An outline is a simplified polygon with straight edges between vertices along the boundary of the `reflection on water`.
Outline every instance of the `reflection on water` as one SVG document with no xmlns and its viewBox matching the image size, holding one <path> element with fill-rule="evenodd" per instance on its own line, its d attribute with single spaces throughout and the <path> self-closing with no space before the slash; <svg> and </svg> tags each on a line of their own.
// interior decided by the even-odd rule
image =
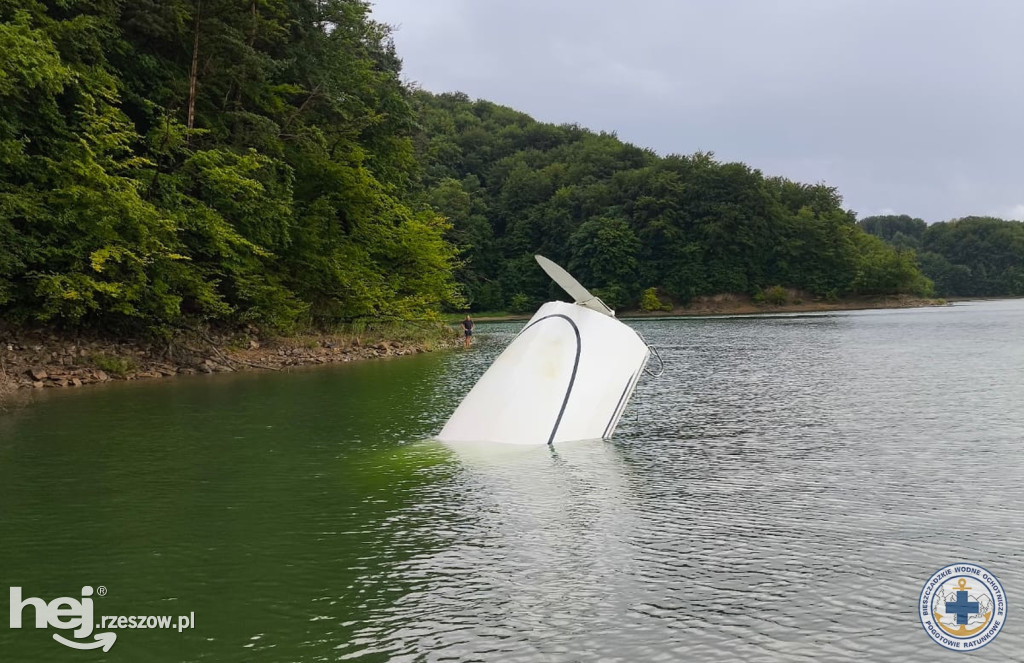
<svg viewBox="0 0 1024 663">
<path fill-rule="evenodd" d="M 436 540 L 428 551 L 418 551 L 391 570 L 388 581 L 404 586 L 403 597 L 366 621 L 353 644 L 354 654 L 383 649 L 399 660 L 412 660 L 426 650 L 441 650 L 460 659 L 487 654 L 505 660 L 535 660 L 539 653 L 569 655 L 574 638 L 598 628 L 629 608 L 635 569 L 626 562 L 634 529 L 633 507 L 620 455 L 614 447 L 595 441 L 563 445 L 556 452 L 546 447 L 517 447 L 505 449 L 496 457 L 480 447 L 457 445 L 453 452 L 461 469 L 448 482 L 431 486 L 423 491 L 417 523 L 423 532 L 403 528 L 403 536 Z"/>
<path fill-rule="evenodd" d="M 1024 621 L 1021 511 L 1024 504 L 1020 451 L 1024 439 L 1024 301 L 974 303 L 950 308 L 796 316 L 635 322 L 667 361 L 663 377 L 642 380 L 613 442 L 587 441 L 548 448 L 445 445 L 424 440 L 435 431 L 520 325 L 480 325 L 474 350 L 290 374 L 185 380 L 57 397 L 0 419 L 0 584 L 23 584 L 39 596 L 71 595 L 85 582 L 112 587 L 97 609 L 105 614 L 198 614 L 193 633 L 122 631 L 114 648 L 93 660 L 253 661 L 898 660 L 956 660 L 928 639 L 915 616 L 918 593 L 932 571 L 952 561 L 975 561 L 997 574 L 1008 592 L 1010 623 L 994 643 L 971 656 L 983 660 L 1024 660 Z M 84 654 L 59 648 L 45 632 L 0 630 L 0 648 L 17 660 L 64 660 Z"/>
</svg>

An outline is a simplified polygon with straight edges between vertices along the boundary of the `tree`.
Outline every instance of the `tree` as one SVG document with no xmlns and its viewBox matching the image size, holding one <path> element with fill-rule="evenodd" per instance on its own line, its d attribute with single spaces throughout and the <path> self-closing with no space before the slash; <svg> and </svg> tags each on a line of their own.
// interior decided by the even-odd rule
<svg viewBox="0 0 1024 663">
<path fill-rule="evenodd" d="M 1024 223 L 987 217 L 968 217 L 926 226 L 922 220 L 903 216 L 872 217 L 859 222 L 866 230 L 884 239 L 896 249 L 914 249 L 918 254 L 920 267 L 926 276 L 934 281 L 936 293 L 945 296 L 1012 296 L 1024 294 Z"/>
<path fill-rule="evenodd" d="M 74 325 L 145 328 L 163 333 L 195 322 L 234 324 L 251 321 L 285 329 L 301 319 L 327 323 L 368 315 L 418 316 L 461 303 L 453 275 L 457 260 L 447 223 L 408 192 L 416 168 L 412 146 L 413 116 L 388 28 L 369 19 L 367 4 L 355 0 L 141 0 L 129 4 L 96 0 L 71 4 L 33 1 L 0 7 L 0 311 L 19 319 L 38 318 Z"/>
<path fill-rule="evenodd" d="M 932 293 L 932 283 L 921 274 L 917 266 L 916 255 L 911 251 L 894 250 L 877 237 L 864 235 L 860 237 L 858 243 L 858 258 L 855 277 L 852 286 L 855 293 L 870 295 L 895 293 L 926 296 Z"/>
<path fill-rule="evenodd" d="M 637 255 L 640 249 L 640 243 L 633 232 L 622 219 L 599 217 L 581 224 L 570 238 L 571 256 L 569 267 L 576 277 L 589 286 L 612 307 L 621 307 L 635 302 L 639 291 Z"/>
<path fill-rule="evenodd" d="M 531 254 L 539 252 L 562 264 L 579 266 L 585 284 L 618 289 L 608 297 L 635 303 L 640 283 L 657 286 L 678 301 L 728 291 L 752 294 L 777 283 L 825 297 L 852 294 L 860 256 L 859 245 L 865 234 L 834 188 L 823 184 L 803 184 L 765 175 L 741 163 L 719 163 L 710 152 L 662 157 L 623 142 L 612 134 L 593 133 L 575 125 L 545 125 L 517 112 L 455 93 L 436 95 L 417 90 L 412 102 L 421 123 L 414 144 L 422 169 L 415 185 L 437 209 L 446 209 L 446 199 L 456 226 L 451 239 L 461 247 L 468 266 L 458 274 L 477 308 L 485 291 L 489 309 L 500 299 L 506 306 L 515 295 L 531 304 L 557 294 L 532 263 Z M 580 259 L 579 246 L 599 245 L 597 228 L 613 219 L 623 223 L 637 242 L 635 275 L 609 277 L 593 271 L 587 259 Z M 472 239 L 459 228 L 467 204 L 472 210 Z M 452 182 L 463 183 L 461 194 Z"/>
<path fill-rule="evenodd" d="M 892 244 L 898 235 L 902 235 L 906 238 L 904 242 L 912 243 L 919 242 L 927 229 L 926 221 L 906 215 L 883 215 L 867 217 L 859 221 L 860 227 L 870 234 L 874 235 Z"/>
</svg>

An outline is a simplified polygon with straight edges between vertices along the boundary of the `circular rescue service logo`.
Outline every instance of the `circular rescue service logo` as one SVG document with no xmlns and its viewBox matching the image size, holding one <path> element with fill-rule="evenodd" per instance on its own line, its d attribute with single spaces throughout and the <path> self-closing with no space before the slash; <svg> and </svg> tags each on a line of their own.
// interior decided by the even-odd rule
<svg viewBox="0 0 1024 663">
<path fill-rule="evenodd" d="M 924 585 L 919 602 L 919 614 L 923 627 L 930 638 L 943 647 L 956 651 L 970 651 L 978 649 L 991 642 L 1003 628 L 1007 612 L 1006 597 L 1002 586 L 994 575 L 976 564 L 956 563 L 942 568 L 935 572 Z"/>
</svg>

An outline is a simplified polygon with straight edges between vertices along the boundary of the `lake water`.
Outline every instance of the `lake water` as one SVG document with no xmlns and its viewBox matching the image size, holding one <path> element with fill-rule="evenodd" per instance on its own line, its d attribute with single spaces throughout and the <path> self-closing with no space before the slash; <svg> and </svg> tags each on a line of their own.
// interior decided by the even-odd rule
<svg viewBox="0 0 1024 663">
<path fill-rule="evenodd" d="M 936 569 L 958 560 L 979 563 L 1000 578 L 1007 593 L 1010 614 L 1003 632 L 971 660 L 1024 661 L 1024 300 L 965 303 L 953 307 L 786 316 L 632 322 L 660 350 L 667 368 L 660 378 L 643 378 L 612 442 L 591 441 L 544 448 L 455 450 L 427 441 L 521 324 L 480 325 L 474 349 L 286 373 L 205 376 L 36 394 L 38 403 L 0 415 L 0 590 L 21 585 L 25 596 L 79 598 L 83 584 L 106 589 L 95 598 L 96 615 L 196 615 L 195 629 L 120 630 L 110 652 L 76 652 L 52 640 L 55 629 L 0 629 L 0 659 L 14 661 L 762 661 L 967 660 L 932 643 L 915 613 L 923 583 Z"/>
</svg>

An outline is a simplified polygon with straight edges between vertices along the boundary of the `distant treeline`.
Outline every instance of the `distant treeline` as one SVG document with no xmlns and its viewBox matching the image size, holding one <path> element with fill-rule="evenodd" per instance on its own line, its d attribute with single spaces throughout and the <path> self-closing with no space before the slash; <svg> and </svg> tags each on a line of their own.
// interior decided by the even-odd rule
<svg viewBox="0 0 1024 663">
<path fill-rule="evenodd" d="M 776 285 L 801 289 L 820 297 L 899 293 L 928 294 L 932 285 L 922 276 L 912 253 L 899 251 L 861 230 L 834 188 L 769 177 L 741 163 L 719 163 L 710 153 L 665 157 L 620 141 L 615 135 L 592 132 L 577 126 L 539 123 L 522 113 L 485 101 L 472 101 L 463 94 L 432 94 L 420 91 L 412 96 L 419 124 L 414 139 L 417 158 L 423 166 L 423 189 L 429 203 L 454 224 L 450 237 L 463 251 L 458 277 L 472 306 L 478 309 L 528 309 L 558 292 L 534 264 L 532 254 L 539 252 L 568 267 L 577 277 L 613 306 L 636 305 L 643 290 L 652 287 L 683 304 L 696 296 L 728 292 L 753 294 Z"/>
<path fill-rule="evenodd" d="M 934 282 L 936 293 L 943 296 L 1024 296 L 1024 222 L 987 217 L 969 217 L 928 225 L 925 221 L 905 215 L 868 217 L 860 221 L 860 226 L 866 231 L 886 241 L 897 250 L 915 252 L 921 268 L 925 275 Z"/>
<path fill-rule="evenodd" d="M 929 292 L 915 258 L 862 231 L 833 188 L 765 176 L 741 163 L 719 163 L 709 154 L 661 157 L 600 132 L 536 122 L 522 113 L 457 94 L 434 95 L 404 86 L 388 27 L 373 21 L 363 0 L 0 0 L 0 315 L 6 320 L 170 333 L 177 327 L 206 323 L 257 324 L 281 329 L 367 317 L 409 318 L 445 308 L 528 309 L 556 292 L 531 258 L 538 251 L 566 265 L 615 306 L 633 305 L 648 288 L 682 303 L 698 295 L 726 292 L 751 293 L 773 286 L 797 287 L 819 296 Z"/>
</svg>

